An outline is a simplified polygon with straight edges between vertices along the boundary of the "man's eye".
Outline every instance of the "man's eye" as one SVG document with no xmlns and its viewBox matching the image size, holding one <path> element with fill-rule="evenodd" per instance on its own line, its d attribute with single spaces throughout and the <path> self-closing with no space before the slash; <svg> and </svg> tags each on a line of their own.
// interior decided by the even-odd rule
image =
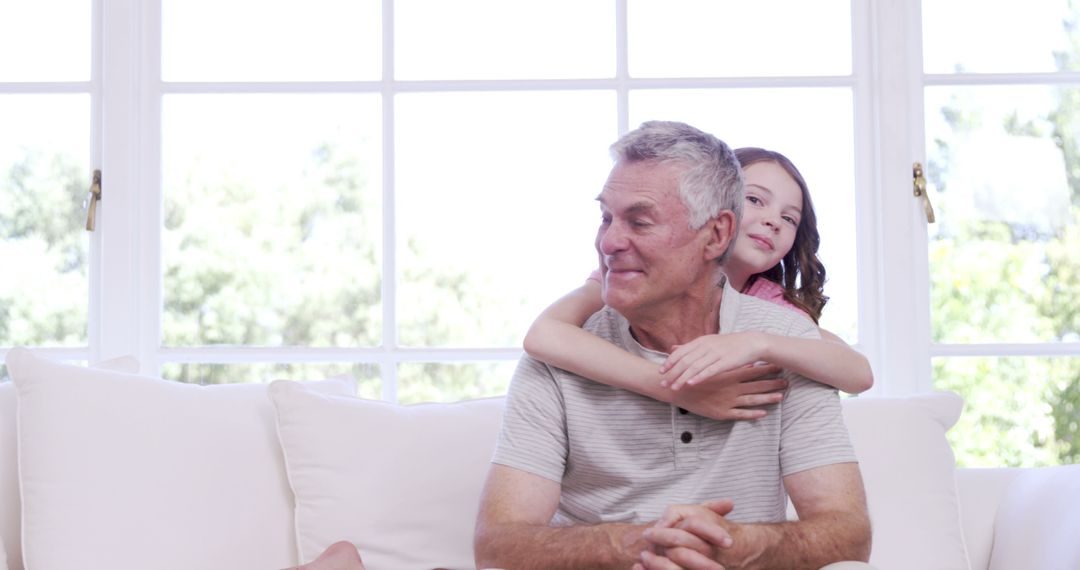
<svg viewBox="0 0 1080 570">
<path fill-rule="evenodd" d="M 601 224 L 604 225 L 609 225 L 612 219 L 610 215 L 602 215 L 601 220 Z"/>
</svg>

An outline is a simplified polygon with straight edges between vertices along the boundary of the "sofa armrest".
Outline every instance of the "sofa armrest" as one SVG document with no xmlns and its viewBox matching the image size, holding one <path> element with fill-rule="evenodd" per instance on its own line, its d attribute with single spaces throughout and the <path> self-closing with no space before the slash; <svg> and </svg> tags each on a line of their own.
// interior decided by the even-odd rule
<svg viewBox="0 0 1080 570">
<path fill-rule="evenodd" d="M 1002 497 L 994 521 L 994 539 L 988 569 L 1001 570 L 1015 568 L 1080 568 L 1080 468 L 1080 464 L 1054 467 L 1023 469 L 1013 480 Z"/>
<path fill-rule="evenodd" d="M 1025 469 L 1015 468 L 960 468 L 955 471 L 961 515 L 961 523 L 971 568 L 975 570 L 983 570 L 989 567 L 994 535 L 994 523 L 999 504 L 1012 482 Z"/>
</svg>

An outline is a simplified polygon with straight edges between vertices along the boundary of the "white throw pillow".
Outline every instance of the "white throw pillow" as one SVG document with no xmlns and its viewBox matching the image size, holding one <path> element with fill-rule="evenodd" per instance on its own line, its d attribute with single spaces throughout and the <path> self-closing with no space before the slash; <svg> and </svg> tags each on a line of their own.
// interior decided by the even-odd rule
<svg viewBox="0 0 1080 570">
<path fill-rule="evenodd" d="M 0 386 L 0 545 L 6 548 L 8 566 L 12 570 L 22 570 L 20 518 L 21 504 L 18 479 L 17 442 L 16 434 L 17 396 L 14 382 L 2 382 Z M 125 356 L 101 362 L 95 368 L 131 373 L 137 373 L 140 367 L 136 358 Z M 0 564 L 0 570 L 5 568 Z"/>
<path fill-rule="evenodd" d="M 297 564 L 293 529 L 292 502 L 275 433 L 274 413 L 264 384 L 242 384 L 205 387 L 50 362 L 24 349 L 13 349 L 5 360 L 19 394 L 19 468 L 23 505 L 23 558 L 27 568 L 42 570 L 107 567 L 117 569 L 275 569 Z M 351 378 L 314 382 L 321 391 L 346 395 L 356 390 Z"/>
<path fill-rule="evenodd" d="M 310 561 L 332 543 L 346 539 L 356 544 L 368 570 L 393 569 L 474 568 L 473 537 L 479 501 L 501 419 L 503 398 L 491 398 L 447 404 L 397 405 L 376 401 L 320 395 L 292 382 L 273 382 L 269 390 L 277 410 L 279 438 L 284 452 L 289 481 L 296 498 L 296 531 L 301 561 Z"/>
<path fill-rule="evenodd" d="M 873 543 L 870 564 L 881 570 L 925 568 L 969 570 L 969 566 L 960 519 L 958 496 L 955 481 L 955 458 L 944 434 L 957 421 L 963 407 L 963 398 L 952 392 L 936 392 L 907 397 L 885 398 L 864 397 L 847 399 L 843 403 L 844 415 L 859 462 L 866 489 L 873 533 Z"/>
<path fill-rule="evenodd" d="M 1018 568 L 1036 568 L 1042 570 L 1074 570 L 1080 567 L 1080 465 L 1024 470 L 1012 482 L 999 505 L 995 519 L 994 538 L 989 570 L 1008 570 Z"/>
</svg>

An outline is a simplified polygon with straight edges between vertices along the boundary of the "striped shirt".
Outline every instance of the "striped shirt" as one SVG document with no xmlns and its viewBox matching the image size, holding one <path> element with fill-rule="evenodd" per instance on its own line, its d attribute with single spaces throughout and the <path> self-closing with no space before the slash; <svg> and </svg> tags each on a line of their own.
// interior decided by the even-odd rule
<svg viewBox="0 0 1080 570">
<path fill-rule="evenodd" d="M 731 498 L 736 506 L 727 518 L 737 522 L 784 521 L 787 496 L 781 481 L 784 476 L 815 467 L 855 461 L 835 389 L 785 371 L 789 386 L 783 402 L 768 407 L 765 418 L 753 421 L 717 421 L 681 411 L 677 407 L 624 390 L 600 384 L 524 356 L 519 363 L 510 388 L 493 462 L 515 468 L 561 483 L 560 504 L 551 524 L 560 525 L 618 522 L 643 523 L 655 520 L 669 504 L 700 503 L 710 499 Z M 741 294 L 726 284 L 719 316 L 721 333 L 755 330 L 779 335 L 818 338 L 817 328 L 805 317 L 769 302 Z M 632 352 L 660 363 L 667 356 L 643 347 L 632 338 L 627 320 L 607 306 L 589 319 L 584 328 Z"/>
</svg>

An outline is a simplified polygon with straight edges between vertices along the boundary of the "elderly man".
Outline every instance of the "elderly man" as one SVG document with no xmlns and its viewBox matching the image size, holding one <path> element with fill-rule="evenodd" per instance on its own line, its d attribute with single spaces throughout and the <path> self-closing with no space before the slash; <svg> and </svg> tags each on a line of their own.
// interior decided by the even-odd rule
<svg viewBox="0 0 1080 570">
<path fill-rule="evenodd" d="M 520 362 L 509 391 L 503 425 L 483 496 L 476 531 L 477 566 L 509 568 L 630 568 L 817 568 L 842 560 L 867 560 L 871 534 L 860 473 L 842 420 L 838 397 L 831 388 L 785 372 L 789 387 L 782 402 L 769 406 L 766 418 L 752 421 L 714 421 L 628 391 L 598 384 L 526 357 Z M 738 293 L 725 283 L 721 265 L 737 231 L 743 184 L 736 159 L 725 143 L 684 123 L 650 122 L 624 136 L 611 147 L 617 160 L 598 198 L 603 218 L 595 244 L 600 255 L 605 308 L 591 317 L 584 328 L 624 348 L 659 362 L 675 347 L 704 334 L 754 330 L 798 336 L 817 336 L 816 327 L 787 309 Z M 786 495 L 790 494 L 801 520 L 785 523 Z"/>
</svg>

